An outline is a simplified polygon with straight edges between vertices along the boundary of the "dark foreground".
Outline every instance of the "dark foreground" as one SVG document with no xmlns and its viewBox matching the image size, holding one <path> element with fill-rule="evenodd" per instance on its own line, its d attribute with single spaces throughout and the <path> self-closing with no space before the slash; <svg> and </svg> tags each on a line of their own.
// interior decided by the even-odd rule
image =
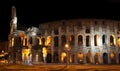
<svg viewBox="0 0 120 71">
<path fill-rule="evenodd" d="M 8 64 L 0 64 L 0 71 L 120 71 L 120 65 L 68 65 L 58 64 L 60 65 L 55 64 L 51 64 L 45 65 L 46 64 L 40 65 L 18 65 L 10 64 L 12 65 Z"/>
</svg>

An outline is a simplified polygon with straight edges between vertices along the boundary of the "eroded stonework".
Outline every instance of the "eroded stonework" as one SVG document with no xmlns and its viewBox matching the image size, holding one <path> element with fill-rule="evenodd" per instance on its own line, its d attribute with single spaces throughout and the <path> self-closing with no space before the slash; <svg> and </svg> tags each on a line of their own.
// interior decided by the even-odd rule
<svg viewBox="0 0 120 71">
<path fill-rule="evenodd" d="M 22 29 L 14 29 L 14 28 L 12 25 L 11 30 L 13 31 L 10 32 L 9 39 L 9 63 L 61 63 L 80 64 L 88 63 L 93 64 L 119 64 L 120 62 L 120 21 L 115 20 L 97 19 L 73 19 L 69 20 L 63 20 L 45 23 L 40 24 L 39 27 L 31 27 L 26 30 L 23 31 Z M 44 60 L 44 53 L 43 48 L 45 48 L 47 49 L 46 53 L 46 57 Z M 69 46 L 64 46 L 67 44 Z M 18 23 L 14 23 L 13 25 L 15 24 L 17 24 Z M 16 26 L 19 27 L 21 26 Z"/>
</svg>

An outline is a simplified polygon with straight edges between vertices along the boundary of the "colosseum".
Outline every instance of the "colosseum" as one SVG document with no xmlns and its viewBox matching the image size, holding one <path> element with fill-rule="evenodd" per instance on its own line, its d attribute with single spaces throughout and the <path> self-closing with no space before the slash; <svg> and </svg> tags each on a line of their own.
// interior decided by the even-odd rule
<svg viewBox="0 0 120 71">
<path fill-rule="evenodd" d="M 25 29 L 20 29 L 20 26 L 17 26 L 17 20 L 15 7 L 12 7 L 12 19 L 10 23 L 10 33 L 8 37 L 9 41 L 9 46 L 8 50 L 9 54 L 9 63 L 31 63 L 35 64 L 50 63 L 58 63 L 65 64 L 63 63 L 74 64 L 120 64 L 120 21 L 116 20 L 104 19 L 78 19 L 62 20 L 44 23 L 39 24 L 39 26 L 37 27 L 32 27 Z"/>
</svg>

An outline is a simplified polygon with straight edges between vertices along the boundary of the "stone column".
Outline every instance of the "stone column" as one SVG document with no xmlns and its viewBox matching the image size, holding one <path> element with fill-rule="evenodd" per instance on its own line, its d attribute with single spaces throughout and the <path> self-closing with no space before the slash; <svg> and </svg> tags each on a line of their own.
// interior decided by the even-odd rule
<svg viewBox="0 0 120 71">
<path fill-rule="evenodd" d="M 84 64 L 86 64 L 86 53 L 84 51 L 83 55 L 84 54 L 83 58 L 84 56 L 83 60 L 84 58 Z"/>
<path fill-rule="evenodd" d="M 74 53 L 74 60 L 75 62 L 73 63 L 78 64 L 77 57 L 77 48 Z"/>
<path fill-rule="evenodd" d="M 53 57 L 54 59 L 54 34 L 52 32 L 52 41 L 51 50 L 51 54 L 52 56 L 51 58 L 52 62 L 51 60 L 52 64 L 54 61 Z"/>
<path fill-rule="evenodd" d="M 118 54 L 119 56 L 118 51 L 119 49 L 118 44 L 118 40 L 117 29 L 115 29 L 116 42 L 116 48 L 115 46 L 116 52 L 116 63 L 119 64 L 119 57 Z M 115 27 L 114 26 L 114 28 L 115 28 Z"/>
<path fill-rule="evenodd" d="M 108 64 L 111 64 L 110 55 L 110 53 L 108 53 Z"/>
<path fill-rule="evenodd" d="M 36 54 L 35 50 L 32 49 L 32 62 L 34 63 L 36 59 Z"/>
<path fill-rule="evenodd" d="M 94 55 L 95 55 L 93 51 L 92 54 L 92 64 L 95 64 L 95 60 Z"/>
<path fill-rule="evenodd" d="M 103 59 L 102 56 L 103 58 L 103 53 L 100 53 L 100 64 L 103 64 Z"/>
<path fill-rule="evenodd" d="M 77 62 L 78 64 L 77 59 L 78 47 L 78 40 L 77 42 L 78 38 L 77 37 L 79 36 L 75 35 L 73 36 L 75 36 L 75 40 L 74 51 L 75 54 L 73 55 L 75 55 L 74 60 L 75 60 L 75 64 L 77 64 Z"/>
<path fill-rule="evenodd" d="M 116 53 L 116 64 L 119 64 L 119 60 L 118 53 Z"/>
<path fill-rule="evenodd" d="M 66 30 L 66 43 L 70 44 L 69 43 L 69 35 L 70 37 L 69 32 L 69 27 L 67 25 Z"/>
<path fill-rule="evenodd" d="M 59 34 L 58 39 L 59 43 L 59 47 L 61 47 L 61 27 L 59 27 Z"/>
<path fill-rule="evenodd" d="M 59 44 L 58 49 L 59 61 L 60 63 L 61 61 L 61 53 L 60 55 L 61 51 L 61 47 L 62 49 L 61 44 L 61 35 L 59 35 L 58 38 Z M 61 33 L 61 32 L 60 31 L 60 33 Z"/>
<path fill-rule="evenodd" d="M 92 36 L 90 36 L 92 41 L 91 42 L 91 48 L 92 60 L 92 64 L 96 63 L 95 62 L 95 58 L 94 57 L 95 53 L 94 40 L 94 34 L 90 35 Z M 92 26 L 91 31 L 93 33 L 93 28 Z"/>
<path fill-rule="evenodd" d="M 42 50 L 40 48 L 38 51 L 38 60 L 39 62 L 43 62 L 42 59 L 43 58 L 42 55 Z"/>
</svg>

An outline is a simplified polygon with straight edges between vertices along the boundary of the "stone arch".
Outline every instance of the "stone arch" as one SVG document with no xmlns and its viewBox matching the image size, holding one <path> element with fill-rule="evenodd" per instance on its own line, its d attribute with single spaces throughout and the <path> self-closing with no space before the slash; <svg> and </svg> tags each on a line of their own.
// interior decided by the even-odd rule
<svg viewBox="0 0 120 71">
<path fill-rule="evenodd" d="M 79 52 L 77 56 L 77 62 L 81 64 L 83 64 L 84 59 L 83 55 L 84 57 L 83 53 Z"/>
<path fill-rule="evenodd" d="M 92 55 L 90 51 L 88 51 L 88 53 L 86 55 L 86 63 L 92 63 Z"/>
<path fill-rule="evenodd" d="M 20 36 L 16 36 L 14 40 L 14 46 L 19 47 L 22 45 L 22 41 Z"/>
<path fill-rule="evenodd" d="M 98 35 L 95 35 L 94 38 L 94 46 L 98 46 Z"/>
<path fill-rule="evenodd" d="M 103 60 L 103 64 L 108 64 L 108 54 L 107 53 L 103 53 L 103 58 L 102 56 Z"/>
<path fill-rule="evenodd" d="M 51 36 L 47 36 L 47 38 L 45 42 L 45 45 L 50 46 L 51 46 L 52 42 L 52 37 Z"/>
<path fill-rule="evenodd" d="M 61 55 L 61 61 L 62 63 L 66 63 L 67 61 L 67 56 L 66 52 L 62 52 Z"/>
<path fill-rule="evenodd" d="M 63 47 L 66 43 L 66 39 L 67 40 L 65 35 L 62 35 L 61 38 L 61 44 Z"/>
<path fill-rule="evenodd" d="M 88 34 L 86 37 L 86 46 L 90 46 L 90 36 Z"/>
<path fill-rule="evenodd" d="M 74 54 L 72 53 L 70 53 L 69 57 L 69 61 L 70 63 L 74 63 Z"/>
<path fill-rule="evenodd" d="M 40 46 L 42 43 L 42 39 L 39 35 L 37 38 L 37 42 Z"/>
<path fill-rule="evenodd" d="M 118 37 L 118 41 L 117 41 L 119 49 L 120 47 L 120 37 Z"/>
<path fill-rule="evenodd" d="M 82 45 L 83 43 L 83 37 L 84 36 L 80 35 L 78 37 L 78 45 Z"/>
<path fill-rule="evenodd" d="M 75 40 L 74 35 L 70 35 L 69 40 L 69 42 L 70 46 L 74 46 Z"/>
<path fill-rule="evenodd" d="M 102 44 L 104 45 L 106 43 L 105 38 L 106 40 L 106 35 L 103 35 L 102 38 Z"/>
<path fill-rule="evenodd" d="M 118 55 L 119 61 L 119 65 L 120 63 L 120 52 Z"/>
<path fill-rule="evenodd" d="M 116 45 L 116 40 L 115 35 L 111 35 L 110 38 L 110 46 L 112 46 Z"/>
<path fill-rule="evenodd" d="M 54 39 L 54 47 L 58 47 L 59 45 L 59 40 L 58 36 L 55 36 Z"/>
<path fill-rule="evenodd" d="M 41 41 L 42 45 L 45 45 L 45 38 L 42 38 L 42 43 Z"/>
<path fill-rule="evenodd" d="M 32 36 L 30 36 L 29 39 L 29 43 L 32 44 L 33 43 Z"/>
<path fill-rule="evenodd" d="M 54 63 L 58 63 L 59 61 L 59 55 L 57 51 L 54 51 L 54 53 L 53 57 Z"/>
<path fill-rule="evenodd" d="M 116 64 L 116 54 L 113 52 L 111 52 L 110 55 L 111 64 Z"/>
<path fill-rule="evenodd" d="M 100 64 L 101 59 L 100 61 L 101 58 L 100 57 L 100 53 L 97 52 L 97 54 L 96 52 L 94 56 L 95 64 Z"/>
<path fill-rule="evenodd" d="M 46 59 L 47 63 L 51 63 L 52 61 L 52 56 L 50 52 L 49 54 L 48 52 L 47 57 Z"/>
</svg>

